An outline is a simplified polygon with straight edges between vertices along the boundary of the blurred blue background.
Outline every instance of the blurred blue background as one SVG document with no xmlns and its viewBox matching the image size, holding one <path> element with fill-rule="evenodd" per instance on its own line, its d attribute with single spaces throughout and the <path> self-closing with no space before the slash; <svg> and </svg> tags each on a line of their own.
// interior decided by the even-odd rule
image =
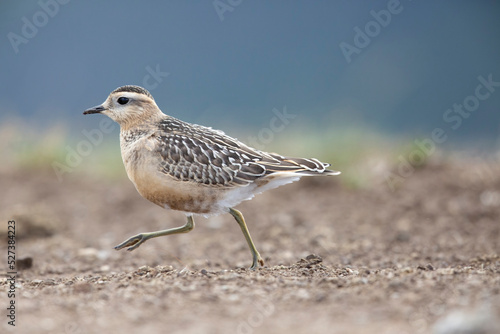
<svg viewBox="0 0 500 334">
<path fill-rule="evenodd" d="M 479 75 L 500 83 L 500 3 L 496 1 L 354 1 L 174 1 L 93 1 L 41 0 L 37 1 L 1 1 L 0 6 L 0 102 L 3 124 L 14 118 L 33 126 L 45 127 L 57 122 L 78 130 L 98 122 L 97 118 L 81 116 L 83 110 L 102 102 L 114 88 L 127 84 L 147 86 L 164 112 L 181 119 L 227 130 L 231 126 L 257 129 L 268 122 L 274 107 L 298 115 L 305 125 L 330 129 L 367 128 L 387 134 L 428 137 L 435 127 L 445 128 L 450 137 L 446 145 L 474 141 L 498 149 L 500 130 L 500 86 L 474 107 L 474 99 L 468 100 L 474 110 L 453 130 L 454 121 L 446 122 L 443 117 L 448 109 L 475 94 Z M 341 50 L 352 46 L 350 56 Z"/>
</svg>

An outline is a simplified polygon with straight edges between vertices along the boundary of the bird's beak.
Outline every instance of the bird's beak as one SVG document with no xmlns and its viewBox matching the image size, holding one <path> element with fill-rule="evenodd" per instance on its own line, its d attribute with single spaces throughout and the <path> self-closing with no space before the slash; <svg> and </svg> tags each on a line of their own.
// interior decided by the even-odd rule
<svg viewBox="0 0 500 334">
<path fill-rule="evenodd" d="M 83 115 L 91 114 L 102 113 L 100 112 L 107 110 L 101 105 L 90 108 L 84 111 Z"/>
</svg>

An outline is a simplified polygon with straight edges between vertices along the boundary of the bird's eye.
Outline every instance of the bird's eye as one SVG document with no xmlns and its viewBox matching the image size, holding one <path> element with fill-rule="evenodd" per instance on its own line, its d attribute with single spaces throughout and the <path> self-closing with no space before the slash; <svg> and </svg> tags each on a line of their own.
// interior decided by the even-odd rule
<svg viewBox="0 0 500 334">
<path fill-rule="evenodd" d="M 122 105 L 124 105 L 128 103 L 129 102 L 129 98 L 123 97 L 119 97 L 121 98 L 118 98 L 117 102 Z"/>
</svg>

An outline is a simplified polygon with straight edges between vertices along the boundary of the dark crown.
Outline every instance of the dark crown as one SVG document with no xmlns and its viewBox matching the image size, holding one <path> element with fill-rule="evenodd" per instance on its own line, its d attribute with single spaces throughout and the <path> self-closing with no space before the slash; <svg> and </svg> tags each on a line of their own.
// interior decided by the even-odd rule
<svg viewBox="0 0 500 334">
<path fill-rule="evenodd" d="M 145 95 L 154 100 L 153 96 L 150 93 L 150 92 L 142 87 L 133 85 L 124 85 L 126 86 L 122 86 L 114 90 L 111 94 L 119 92 L 132 92 Z"/>
</svg>

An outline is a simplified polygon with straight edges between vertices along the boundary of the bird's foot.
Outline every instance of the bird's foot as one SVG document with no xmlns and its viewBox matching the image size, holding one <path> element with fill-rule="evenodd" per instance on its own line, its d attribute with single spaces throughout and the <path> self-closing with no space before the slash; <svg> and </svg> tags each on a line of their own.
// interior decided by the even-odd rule
<svg viewBox="0 0 500 334">
<path fill-rule="evenodd" d="M 126 249 L 129 251 L 134 250 L 147 240 L 149 239 L 147 234 L 140 233 L 130 238 L 118 245 L 114 247 L 115 250 L 119 250 L 129 246 L 132 246 Z"/>
<path fill-rule="evenodd" d="M 264 266 L 264 261 L 261 257 L 260 254 L 258 254 L 254 257 L 252 265 L 249 269 L 252 270 L 258 269 L 257 268 L 260 263 L 260 266 Z"/>
</svg>

